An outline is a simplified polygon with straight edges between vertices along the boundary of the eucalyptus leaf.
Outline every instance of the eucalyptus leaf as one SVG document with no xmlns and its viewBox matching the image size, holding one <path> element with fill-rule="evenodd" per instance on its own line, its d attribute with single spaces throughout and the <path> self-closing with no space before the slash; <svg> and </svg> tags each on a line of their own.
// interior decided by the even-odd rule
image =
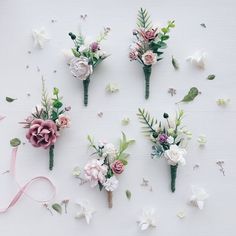
<svg viewBox="0 0 236 236">
<path fill-rule="evenodd" d="M 126 190 L 126 195 L 127 199 L 129 199 L 130 201 L 131 197 L 131 192 L 128 190 Z"/>
<path fill-rule="evenodd" d="M 10 140 L 10 144 L 12 147 L 16 147 L 20 145 L 21 143 L 20 139 L 16 138 L 14 138 Z"/>
<path fill-rule="evenodd" d="M 179 102 L 189 102 L 194 100 L 199 93 L 199 91 L 196 87 L 192 87 L 189 91 L 187 95 L 183 96 L 185 97 Z"/>
<path fill-rule="evenodd" d="M 62 214 L 62 208 L 60 204 L 56 203 L 55 202 L 52 206 L 52 207 L 57 213 Z"/>
<path fill-rule="evenodd" d="M 215 79 L 215 75 L 213 74 L 209 74 L 211 75 L 208 75 L 207 79 L 210 80 L 214 80 Z"/>
<path fill-rule="evenodd" d="M 6 101 L 10 103 L 16 100 L 18 100 L 10 97 L 6 97 Z"/>
<path fill-rule="evenodd" d="M 172 56 L 172 64 L 175 70 L 178 70 L 179 69 L 179 65 L 176 59 Z"/>
</svg>

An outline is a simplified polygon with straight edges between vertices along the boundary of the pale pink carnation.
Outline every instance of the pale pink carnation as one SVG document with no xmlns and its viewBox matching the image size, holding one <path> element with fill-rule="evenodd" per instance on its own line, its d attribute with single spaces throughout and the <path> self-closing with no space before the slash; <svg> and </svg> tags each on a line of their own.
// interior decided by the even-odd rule
<svg viewBox="0 0 236 236">
<path fill-rule="evenodd" d="M 69 116 L 65 115 L 66 114 L 61 114 L 60 116 L 59 114 L 57 121 L 56 119 L 56 124 L 61 128 L 69 128 L 70 126 L 70 120 Z"/>
<path fill-rule="evenodd" d="M 152 52 L 153 51 L 149 50 L 145 52 L 142 56 L 142 60 L 145 65 L 152 65 L 156 63 L 157 61 L 157 54 Z"/>
<path fill-rule="evenodd" d="M 85 178 L 90 181 L 91 187 L 95 187 L 98 183 L 99 181 L 102 185 L 106 180 L 106 178 L 105 176 L 107 173 L 107 166 L 105 165 L 101 165 L 104 163 L 101 161 L 96 159 L 92 159 L 92 160 L 88 162 L 84 168 L 85 174 Z"/>
</svg>

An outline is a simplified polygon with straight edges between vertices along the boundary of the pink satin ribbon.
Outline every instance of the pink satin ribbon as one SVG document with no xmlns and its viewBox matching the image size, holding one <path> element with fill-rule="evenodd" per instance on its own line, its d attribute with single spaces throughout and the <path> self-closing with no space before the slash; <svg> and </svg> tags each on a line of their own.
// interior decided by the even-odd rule
<svg viewBox="0 0 236 236">
<path fill-rule="evenodd" d="M 12 157 L 11 162 L 10 175 L 11 173 L 15 181 L 19 187 L 20 190 L 18 192 L 13 198 L 9 204 L 6 208 L 0 209 L 0 213 L 5 213 L 11 208 L 15 205 L 22 196 L 22 195 L 26 195 L 33 200 L 39 203 L 45 203 L 50 201 L 53 200 L 56 194 L 56 189 L 54 185 L 49 178 L 48 178 L 44 176 L 39 176 L 35 177 L 26 183 L 25 185 L 21 186 L 18 183 L 16 177 L 16 165 L 17 147 L 14 147 L 12 151 Z M 40 200 L 36 199 L 31 196 L 27 194 L 27 190 L 29 187 L 29 186 L 38 181 L 47 181 L 50 186 L 52 190 L 52 197 L 49 199 L 44 200 Z"/>
</svg>

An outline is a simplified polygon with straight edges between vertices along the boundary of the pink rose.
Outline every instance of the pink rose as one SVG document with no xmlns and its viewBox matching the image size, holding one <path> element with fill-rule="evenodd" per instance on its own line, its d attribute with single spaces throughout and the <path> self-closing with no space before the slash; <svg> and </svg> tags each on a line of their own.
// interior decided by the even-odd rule
<svg viewBox="0 0 236 236">
<path fill-rule="evenodd" d="M 119 174 L 121 174 L 124 170 L 124 164 L 119 160 L 117 160 L 113 162 L 111 166 L 112 169 L 114 173 Z"/>
<path fill-rule="evenodd" d="M 157 29 L 150 29 L 152 30 L 142 31 L 141 33 L 144 39 L 148 40 L 149 41 L 155 39 L 157 35 Z"/>
<path fill-rule="evenodd" d="M 59 135 L 57 131 L 57 127 L 55 123 L 51 120 L 48 120 L 36 119 L 31 122 L 27 135 L 26 133 L 26 137 L 29 141 L 34 147 L 42 147 L 46 149 L 47 148 L 54 144 L 55 144 L 56 140 Z"/>
<path fill-rule="evenodd" d="M 152 52 L 153 51 L 149 50 L 145 52 L 142 56 L 142 60 L 145 65 L 152 65 L 156 63 L 157 61 L 157 54 Z"/>
<path fill-rule="evenodd" d="M 131 52 L 130 50 L 129 57 L 131 61 L 132 61 L 137 59 L 138 57 L 138 51 L 134 50 L 132 50 Z"/>
<path fill-rule="evenodd" d="M 56 119 L 56 124 L 61 128 L 68 128 L 70 125 L 70 120 L 69 116 L 62 114 L 60 116 L 59 114 L 57 121 Z"/>
</svg>

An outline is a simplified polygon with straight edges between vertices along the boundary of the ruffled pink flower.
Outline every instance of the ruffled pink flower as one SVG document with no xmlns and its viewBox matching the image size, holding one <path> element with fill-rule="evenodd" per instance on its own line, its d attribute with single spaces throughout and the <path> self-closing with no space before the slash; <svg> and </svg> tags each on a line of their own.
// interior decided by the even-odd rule
<svg viewBox="0 0 236 236">
<path fill-rule="evenodd" d="M 142 61 L 143 61 L 145 65 L 152 65 L 156 63 L 157 61 L 157 54 L 152 52 L 153 51 L 149 50 L 145 52 L 142 56 Z"/>
<path fill-rule="evenodd" d="M 138 58 L 138 54 L 137 50 L 132 50 L 131 52 L 130 50 L 129 57 L 131 61 L 138 59 L 136 58 Z"/>
<path fill-rule="evenodd" d="M 152 30 L 142 31 L 141 30 L 141 34 L 144 39 L 149 41 L 155 39 L 157 35 L 157 29 L 150 29 Z"/>
<path fill-rule="evenodd" d="M 26 137 L 29 141 L 34 147 L 42 147 L 46 149 L 55 143 L 59 135 L 57 131 L 57 127 L 55 123 L 51 120 L 48 120 L 36 119 L 31 122 L 27 135 L 26 133 Z"/>
<path fill-rule="evenodd" d="M 114 173 L 119 174 L 121 174 L 124 170 L 124 164 L 119 160 L 117 160 L 113 162 L 111 166 L 112 169 Z"/>
<path fill-rule="evenodd" d="M 107 173 L 107 166 L 105 165 L 101 165 L 103 164 L 102 161 L 95 159 L 93 159 L 89 162 L 88 162 L 84 168 L 85 174 L 85 178 L 90 181 L 91 187 L 95 187 L 98 183 L 99 181 L 102 185 L 106 180 L 106 178 L 105 176 Z"/>
<path fill-rule="evenodd" d="M 60 116 L 59 114 L 57 121 L 56 119 L 56 124 L 61 128 L 69 128 L 70 126 L 70 120 L 69 116 L 65 115 L 66 114 L 61 114 Z"/>
</svg>

